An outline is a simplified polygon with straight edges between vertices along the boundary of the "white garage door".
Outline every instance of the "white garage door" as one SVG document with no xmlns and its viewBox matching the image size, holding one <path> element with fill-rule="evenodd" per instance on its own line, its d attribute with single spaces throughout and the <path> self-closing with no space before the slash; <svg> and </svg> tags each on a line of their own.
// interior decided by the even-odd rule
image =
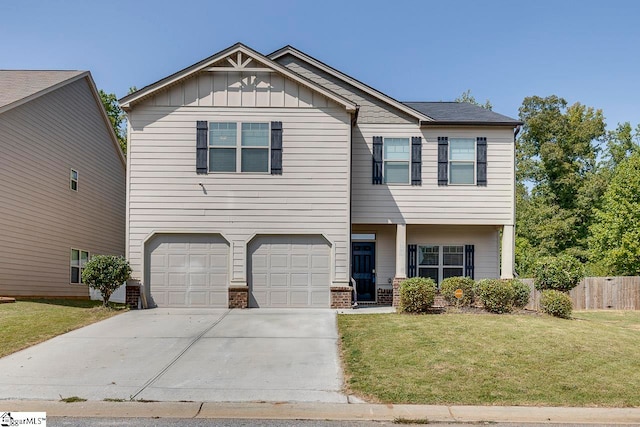
<svg viewBox="0 0 640 427">
<path fill-rule="evenodd" d="M 249 246 L 249 255 L 250 307 L 319 307 L 326 308 L 330 307 L 330 248 L 323 236 L 258 236 Z"/>
<path fill-rule="evenodd" d="M 154 302 L 160 307 L 228 307 L 228 286 L 229 246 L 225 240 L 218 235 L 205 235 L 168 234 L 155 236 L 147 245 L 148 272 L 150 292 Z"/>
</svg>

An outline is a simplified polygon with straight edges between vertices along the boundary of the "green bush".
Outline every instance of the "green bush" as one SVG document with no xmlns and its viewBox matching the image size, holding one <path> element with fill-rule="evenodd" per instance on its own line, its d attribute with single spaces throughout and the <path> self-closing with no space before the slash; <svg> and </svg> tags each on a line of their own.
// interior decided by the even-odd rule
<svg viewBox="0 0 640 427">
<path fill-rule="evenodd" d="M 450 305 L 463 306 L 470 306 L 474 298 L 474 288 L 475 282 L 473 279 L 466 277 L 450 277 L 442 281 L 440 285 L 440 292 L 443 297 Z M 463 292 L 463 295 L 461 299 L 455 298 L 455 291 L 460 288 Z"/>
<path fill-rule="evenodd" d="M 515 293 L 510 281 L 495 279 L 486 279 L 478 282 L 479 297 L 484 306 L 487 311 L 498 314 L 511 312 L 513 308 Z"/>
<path fill-rule="evenodd" d="M 543 312 L 553 316 L 567 319 L 571 317 L 572 309 L 572 302 L 570 296 L 566 293 L 556 290 L 548 289 L 541 292 L 540 307 Z"/>
<path fill-rule="evenodd" d="M 564 292 L 568 292 L 576 286 L 584 276 L 584 271 L 581 263 L 575 258 L 569 255 L 563 254 L 556 257 L 547 257 L 537 262 L 534 268 L 534 284 L 536 288 L 541 291 L 550 289 Z"/>
<path fill-rule="evenodd" d="M 436 290 L 436 284 L 432 279 L 416 277 L 407 279 L 400 283 L 399 288 L 399 311 L 409 313 L 424 313 L 432 306 L 435 298 Z"/>
<path fill-rule="evenodd" d="M 517 279 L 510 279 L 509 281 L 514 291 L 514 295 L 513 304 L 514 308 L 522 309 L 529 303 L 530 295 L 531 290 L 529 286 Z"/>
<path fill-rule="evenodd" d="M 128 280 L 132 271 L 127 260 L 122 257 L 103 255 L 95 255 L 86 264 L 83 270 L 82 275 L 83 282 L 92 288 L 97 290 L 101 293 L 103 300 L 103 306 L 108 307 L 108 302 L 113 292 Z"/>
</svg>

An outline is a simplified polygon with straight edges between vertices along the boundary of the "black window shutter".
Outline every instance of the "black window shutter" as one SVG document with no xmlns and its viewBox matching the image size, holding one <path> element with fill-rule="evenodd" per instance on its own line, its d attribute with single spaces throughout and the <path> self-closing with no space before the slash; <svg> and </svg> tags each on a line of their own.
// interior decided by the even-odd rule
<svg viewBox="0 0 640 427">
<path fill-rule="evenodd" d="M 487 186 L 487 141 L 486 137 L 477 137 L 477 186 Z"/>
<path fill-rule="evenodd" d="M 474 279 L 474 245 L 465 245 L 465 270 L 464 275 L 469 278 Z"/>
<path fill-rule="evenodd" d="M 444 186 L 448 185 L 448 137 L 438 137 L 438 186 Z"/>
<path fill-rule="evenodd" d="M 271 122 L 271 175 L 282 175 L 282 122 L 278 121 L 273 121 L 275 122 Z"/>
<path fill-rule="evenodd" d="M 421 185 L 422 183 L 421 177 L 422 173 L 421 161 L 422 155 L 422 137 L 412 137 L 411 140 L 411 184 L 414 185 Z"/>
<path fill-rule="evenodd" d="M 382 158 L 383 148 L 383 137 L 379 136 L 373 136 L 373 151 L 372 174 L 372 184 L 382 184 L 383 172 L 383 162 Z"/>
<path fill-rule="evenodd" d="M 407 256 L 408 264 L 407 273 L 407 277 L 411 278 L 417 276 L 417 245 L 413 244 L 408 245 Z"/>
<path fill-rule="evenodd" d="M 198 174 L 206 174 L 208 171 L 208 158 L 207 154 L 208 146 L 207 141 L 208 125 L 208 121 L 197 121 L 197 125 L 196 127 L 197 131 L 196 142 L 196 170 Z"/>
</svg>

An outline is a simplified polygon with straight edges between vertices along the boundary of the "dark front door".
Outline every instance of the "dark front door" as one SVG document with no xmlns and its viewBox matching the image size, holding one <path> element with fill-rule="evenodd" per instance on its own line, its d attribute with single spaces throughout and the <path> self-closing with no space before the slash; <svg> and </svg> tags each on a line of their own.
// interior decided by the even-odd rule
<svg viewBox="0 0 640 427">
<path fill-rule="evenodd" d="M 375 301 L 375 242 L 352 242 L 352 274 L 356 282 L 357 298 L 358 301 Z"/>
</svg>

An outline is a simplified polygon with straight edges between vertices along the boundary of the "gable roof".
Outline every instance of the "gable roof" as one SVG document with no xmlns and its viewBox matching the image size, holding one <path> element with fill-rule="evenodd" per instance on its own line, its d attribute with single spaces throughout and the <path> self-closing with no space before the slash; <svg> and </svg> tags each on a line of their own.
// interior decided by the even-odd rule
<svg viewBox="0 0 640 427">
<path fill-rule="evenodd" d="M 54 71 L 36 70 L 0 70 L 0 113 L 1 113 L 58 88 L 88 75 L 88 71 L 70 71 L 58 70 Z"/>
<path fill-rule="evenodd" d="M 465 102 L 402 102 L 406 105 L 433 118 L 434 121 L 420 123 L 423 125 L 439 125 L 443 124 L 456 125 L 472 125 L 476 124 L 489 125 L 504 125 L 515 126 L 523 124 L 522 122 L 476 105 Z"/>
<path fill-rule="evenodd" d="M 402 103 L 387 95 L 367 85 L 352 77 L 347 75 L 299 50 L 290 45 L 288 45 L 268 55 L 270 59 L 275 60 L 285 55 L 290 54 L 339 79 L 386 103 L 407 114 L 421 121 L 430 121 L 432 118 L 417 110 L 410 108 Z"/>
<path fill-rule="evenodd" d="M 351 101 L 303 77 L 272 60 L 240 43 L 237 43 L 232 46 L 217 53 L 201 61 L 162 79 L 120 99 L 119 101 L 123 109 L 128 109 L 135 104 L 157 92 L 166 88 L 194 74 L 204 70 L 226 57 L 239 52 L 251 58 L 265 67 L 272 69 L 290 79 L 312 90 L 321 94 L 339 104 L 345 107 L 347 111 L 354 112 L 357 110 L 357 105 Z M 240 68 L 236 71 L 242 71 Z"/>
<path fill-rule="evenodd" d="M 62 87 L 81 79 L 86 80 L 111 139 L 116 149 L 121 162 L 126 168 L 126 160 L 112 125 L 103 105 L 97 88 L 89 71 L 54 70 L 0 70 L 0 114 L 33 100 Z"/>
</svg>

